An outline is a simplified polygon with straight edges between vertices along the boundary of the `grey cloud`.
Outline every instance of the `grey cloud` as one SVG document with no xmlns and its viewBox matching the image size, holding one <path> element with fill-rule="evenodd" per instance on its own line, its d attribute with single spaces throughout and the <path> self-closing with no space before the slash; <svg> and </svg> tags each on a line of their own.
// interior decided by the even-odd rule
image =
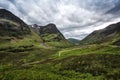
<svg viewBox="0 0 120 80">
<path fill-rule="evenodd" d="M 109 11 L 105 13 L 108 14 L 119 14 L 120 10 L 120 1 L 117 2 L 119 3 L 116 3 L 115 7 L 111 8 L 113 9 L 107 10 Z"/>
<path fill-rule="evenodd" d="M 71 37 L 79 39 L 82 39 L 91 32 L 96 29 L 96 27 L 100 29 L 103 24 L 114 21 L 117 18 L 119 18 L 118 14 L 113 14 L 116 12 L 118 13 L 120 7 L 118 4 L 120 1 L 118 0 L 0 0 L 0 7 L 2 7 L 11 11 L 22 19 L 27 23 L 29 24 L 33 24 L 35 23 L 41 25 L 45 25 L 49 23 L 55 23 L 60 30 L 67 38 Z M 111 10 L 112 11 L 114 12 L 112 14 Z M 106 27 L 107 25 L 103 26 Z M 109 10 L 110 12 L 108 12 Z M 85 29 L 85 33 L 84 31 Z M 71 34 L 72 32 L 72 36 Z"/>
</svg>

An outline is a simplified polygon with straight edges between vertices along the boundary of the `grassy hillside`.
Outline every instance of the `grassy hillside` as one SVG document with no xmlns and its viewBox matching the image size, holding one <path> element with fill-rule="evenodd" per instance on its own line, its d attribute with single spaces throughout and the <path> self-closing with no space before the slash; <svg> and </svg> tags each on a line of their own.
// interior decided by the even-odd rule
<svg viewBox="0 0 120 80">
<path fill-rule="evenodd" d="M 100 43 L 110 44 L 114 43 L 114 42 L 119 40 L 120 38 L 120 22 L 119 22 L 115 24 L 112 24 L 103 29 L 97 30 L 88 35 L 88 36 L 81 41 L 80 40 L 80 44 L 102 44 Z"/>
<path fill-rule="evenodd" d="M 4 19 L 1 18 L 0 21 L 0 36 L 4 36 L 13 37 L 21 38 L 25 36 L 23 35 L 27 35 L 30 34 L 30 30 L 31 29 L 27 28 L 24 30 L 22 30 L 20 24 L 17 23 L 10 20 Z M 28 26 L 27 25 L 27 27 L 28 27 Z"/>
</svg>

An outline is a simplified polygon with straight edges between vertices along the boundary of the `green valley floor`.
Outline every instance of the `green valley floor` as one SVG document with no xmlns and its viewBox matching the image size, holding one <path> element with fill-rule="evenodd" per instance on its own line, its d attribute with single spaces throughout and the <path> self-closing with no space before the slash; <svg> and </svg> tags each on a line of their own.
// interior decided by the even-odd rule
<svg viewBox="0 0 120 80">
<path fill-rule="evenodd" d="M 20 45 L 16 47 L 12 46 L 2 48 L 4 47 L 1 47 L 0 50 L 0 80 L 120 80 L 120 46 L 110 45 L 93 45 L 75 46 L 67 48 L 56 48 L 50 47 L 52 48 L 37 46 L 39 45 Z"/>
</svg>

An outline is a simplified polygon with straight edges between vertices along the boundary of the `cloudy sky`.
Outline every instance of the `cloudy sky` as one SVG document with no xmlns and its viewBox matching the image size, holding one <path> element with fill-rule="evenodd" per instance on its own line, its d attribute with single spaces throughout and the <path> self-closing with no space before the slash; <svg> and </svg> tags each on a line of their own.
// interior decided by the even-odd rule
<svg viewBox="0 0 120 80">
<path fill-rule="evenodd" d="M 120 21 L 120 13 L 119 15 L 120 9 L 120 0 L 0 0 L 0 7 L 4 8 L 12 12 L 16 15 L 20 17 L 22 19 L 28 24 L 30 25 L 33 24 L 45 25 L 49 23 L 53 23 L 56 24 L 59 29 L 64 35 L 67 38 L 71 38 L 82 39 L 90 33 L 95 30 L 97 30 L 105 27 L 109 25 L 110 24 L 115 23 Z"/>
</svg>

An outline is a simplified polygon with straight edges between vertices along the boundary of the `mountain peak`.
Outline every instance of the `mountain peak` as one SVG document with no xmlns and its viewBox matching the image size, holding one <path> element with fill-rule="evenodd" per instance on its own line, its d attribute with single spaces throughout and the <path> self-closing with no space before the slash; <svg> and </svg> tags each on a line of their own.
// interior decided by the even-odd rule
<svg viewBox="0 0 120 80">
<path fill-rule="evenodd" d="M 5 9 L 0 9 L 0 18 L 8 19 L 9 20 L 13 21 L 22 25 L 28 25 L 18 17 L 11 12 Z"/>
<path fill-rule="evenodd" d="M 51 23 L 49 24 L 48 24 L 45 26 L 40 26 L 40 32 L 41 34 L 45 33 L 49 33 L 49 34 L 53 33 L 57 34 L 55 33 L 60 33 L 60 32 L 57 28 L 55 24 Z"/>
<path fill-rule="evenodd" d="M 9 11 L 5 9 L 3 9 L 5 8 L 0 8 L 0 12 L 3 11 Z"/>
<path fill-rule="evenodd" d="M 49 23 L 48 25 L 47 23 L 47 26 L 51 26 L 55 27 L 57 26 L 53 23 Z"/>
<path fill-rule="evenodd" d="M 53 29 L 57 30 L 57 28 L 55 24 L 51 23 L 50 23 L 45 26 L 41 26 L 41 28 L 49 28 L 49 30 L 55 30 Z"/>
<path fill-rule="evenodd" d="M 13 14 L 9 11 L 5 9 L 0 9 L 0 18 L 8 18 L 5 16 L 13 16 Z"/>
</svg>

